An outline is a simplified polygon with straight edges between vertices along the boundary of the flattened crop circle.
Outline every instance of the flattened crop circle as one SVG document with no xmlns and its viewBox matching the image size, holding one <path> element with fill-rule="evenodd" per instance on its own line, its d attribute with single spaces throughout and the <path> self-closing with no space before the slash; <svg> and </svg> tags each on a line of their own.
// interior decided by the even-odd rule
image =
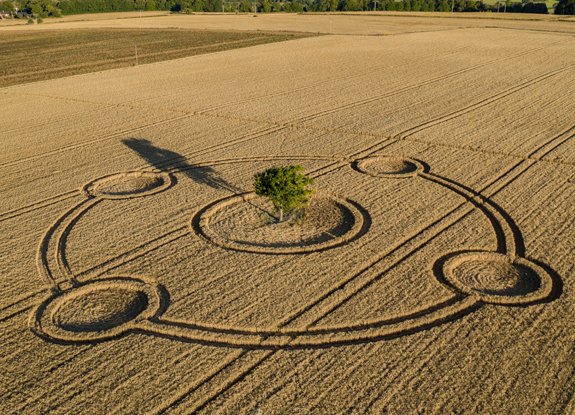
<svg viewBox="0 0 575 415">
<path fill-rule="evenodd" d="M 424 171 L 423 165 L 419 162 L 409 158 L 397 156 L 377 156 L 373 157 L 370 157 L 357 161 L 357 169 L 366 174 L 377 177 L 396 178 L 402 178 L 413 177 Z"/>
<path fill-rule="evenodd" d="M 482 301 L 487 303 L 516 305 L 529 303 L 547 298 L 551 294 L 553 282 L 551 276 L 541 267 L 523 258 L 514 258 L 499 253 L 489 252 L 466 252 L 455 256 L 446 262 L 443 267 L 443 275 L 449 284 L 464 293 L 476 296 Z"/>
<path fill-rule="evenodd" d="M 141 291 L 111 286 L 113 287 L 97 287 L 63 301 L 54 311 L 54 323 L 61 328 L 68 331 L 83 332 L 92 332 L 112 329 L 122 325 L 136 318 L 147 306 L 147 296 Z"/>
<path fill-rule="evenodd" d="M 171 184 L 171 178 L 169 174 L 161 172 L 151 172 L 134 171 L 128 172 L 117 173 L 99 178 L 92 181 L 83 186 L 83 192 L 91 197 L 99 197 L 107 199 L 126 199 L 146 196 L 160 192 L 168 188 Z"/>
<path fill-rule="evenodd" d="M 95 281 L 49 299 L 39 307 L 35 320 L 40 332 L 52 338 L 68 342 L 81 342 L 102 340 L 116 337 L 132 329 L 137 327 L 138 323 L 154 316 L 161 308 L 162 294 L 157 286 L 127 277 L 116 277 L 110 279 Z"/>
<path fill-rule="evenodd" d="M 323 250 L 341 245 L 349 241 L 361 232 L 364 222 L 363 215 L 356 206 L 345 199 L 324 193 L 317 192 L 310 200 L 304 211 L 306 215 L 291 217 L 285 223 L 273 224 L 273 206 L 263 198 L 259 198 L 253 193 L 222 199 L 199 213 L 198 229 L 205 238 L 216 245 L 233 250 L 257 253 L 294 254 Z"/>
</svg>

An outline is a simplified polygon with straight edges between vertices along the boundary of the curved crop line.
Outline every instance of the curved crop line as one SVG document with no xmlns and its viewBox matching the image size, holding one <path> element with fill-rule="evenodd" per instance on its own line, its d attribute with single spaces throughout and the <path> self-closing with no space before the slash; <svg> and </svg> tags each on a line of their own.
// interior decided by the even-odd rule
<svg viewBox="0 0 575 415">
<path fill-rule="evenodd" d="M 251 328 L 237 329 L 215 324 L 201 324 L 193 323 L 183 320 L 159 317 L 152 322 L 168 326 L 176 327 L 180 329 L 187 329 L 216 334 L 226 334 L 238 336 L 288 337 L 312 335 L 322 335 L 342 332 L 363 331 L 384 326 L 388 326 L 423 317 L 447 307 L 450 307 L 462 300 L 465 295 L 453 295 L 453 296 L 441 302 L 422 308 L 418 310 L 382 319 L 364 322 L 347 326 L 343 325 L 311 328 L 307 329 L 299 329 L 263 328 L 265 329 Z M 149 325 L 146 330 L 153 330 Z"/>
<path fill-rule="evenodd" d="M 90 200 L 91 199 L 83 199 L 59 217 L 52 224 L 46 231 L 42 237 L 37 249 L 36 262 L 38 272 L 43 279 L 51 286 L 53 291 L 57 292 L 61 291 L 58 285 L 57 280 L 60 278 L 55 278 L 51 270 L 48 262 L 47 255 L 50 240 L 57 228 L 77 209 Z"/>
<path fill-rule="evenodd" d="M 483 303 L 472 296 L 464 297 L 459 296 L 455 299 L 444 303 L 440 307 L 436 307 L 423 314 L 393 321 L 383 325 L 358 327 L 351 331 L 342 329 L 337 331 L 350 335 L 333 335 L 333 332 L 324 331 L 310 332 L 306 331 L 276 332 L 258 332 L 227 329 L 217 330 L 209 326 L 194 325 L 183 321 L 155 318 L 138 324 L 137 331 L 188 342 L 195 342 L 207 345 L 236 347 L 251 349 L 274 349 L 284 348 L 293 349 L 297 348 L 320 347 L 359 343 L 396 337 L 434 327 L 457 318 L 480 307 Z"/>
<path fill-rule="evenodd" d="M 426 179 L 441 185 L 464 197 L 484 214 L 491 224 L 496 233 L 498 247 L 497 251 L 503 254 L 507 254 L 513 256 L 517 255 L 517 243 L 513 230 L 517 226 L 513 226 L 507 221 L 511 218 L 506 218 L 501 216 L 496 208 L 492 205 L 490 200 L 479 193 L 455 182 L 444 178 L 440 176 L 429 173 L 420 173 L 419 176 Z"/>
<path fill-rule="evenodd" d="M 96 197 L 97 198 L 87 199 L 81 202 L 86 204 L 80 209 L 78 209 L 76 213 L 69 218 L 67 223 L 58 236 L 57 239 L 55 254 L 55 258 L 57 263 L 60 274 L 74 286 L 79 284 L 70 268 L 65 255 L 65 251 L 67 238 L 72 228 L 83 215 L 91 208 L 103 200 L 102 198 Z"/>
</svg>

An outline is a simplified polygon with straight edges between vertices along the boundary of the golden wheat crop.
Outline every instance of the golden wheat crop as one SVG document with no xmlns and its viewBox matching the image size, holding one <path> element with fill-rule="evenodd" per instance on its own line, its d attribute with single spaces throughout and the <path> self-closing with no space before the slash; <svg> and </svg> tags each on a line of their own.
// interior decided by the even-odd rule
<svg viewBox="0 0 575 415">
<path fill-rule="evenodd" d="M 575 44 L 573 23 L 501 20 L 499 28 L 480 27 L 477 19 L 336 15 L 332 18 L 351 35 L 319 36 L 0 89 L 0 170 L 0 330 L 1 340 L 0 403 L 1 413 L 202 414 L 436 414 L 573 414 L 575 299 L 573 244 L 575 237 Z M 271 228 L 262 212 L 270 207 L 252 196 L 253 175 L 272 166 L 300 164 L 315 181 L 316 194 L 307 220 Z M 245 30 L 243 16 L 165 16 L 142 19 L 151 27 L 186 21 Z M 282 29 L 305 31 L 332 16 L 276 16 L 249 18 Z M 136 19 L 65 22 L 54 26 L 128 25 L 141 23 Z M 382 19 L 376 31 L 397 33 L 391 36 L 356 35 L 375 31 L 364 19 Z"/>
</svg>

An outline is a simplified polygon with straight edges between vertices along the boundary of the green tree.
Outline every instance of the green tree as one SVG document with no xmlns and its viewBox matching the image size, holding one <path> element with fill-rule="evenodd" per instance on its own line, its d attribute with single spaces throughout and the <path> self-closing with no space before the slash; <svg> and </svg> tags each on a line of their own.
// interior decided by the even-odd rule
<svg viewBox="0 0 575 415">
<path fill-rule="evenodd" d="M 302 173 L 305 169 L 299 165 L 291 165 L 286 167 L 276 167 L 268 169 L 261 173 L 256 174 L 254 184 L 255 193 L 259 196 L 267 197 L 280 212 L 279 222 L 283 222 L 283 215 L 284 211 L 290 211 L 295 208 L 299 208 L 305 206 L 309 201 L 308 196 L 316 192 L 311 189 L 306 189 L 306 185 L 312 185 L 315 181 Z"/>
<path fill-rule="evenodd" d="M 291 12 L 300 13 L 304 11 L 304 9 L 303 5 L 296 1 L 293 1 L 291 4 Z"/>
<path fill-rule="evenodd" d="M 203 11 L 208 12 L 222 12 L 222 0 L 206 0 L 203 7 Z"/>
<path fill-rule="evenodd" d="M 439 6 L 438 9 L 438 11 L 443 12 L 450 12 L 451 10 L 451 8 L 447 1 L 442 1 Z"/>
<path fill-rule="evenodd" d="M 357 0 L 343 0 L 341 8 L 344 11 L 358 11 L 362 10 L 361 6 Z"/>
<path fill-rule="evenodd" d="M 325 12 L 326 11 L 337 11 L 338 7 L 338 0 L 319 0 L 316 7 L 317 11 Z"/>
<path fill-rule="evenodd" d="M 39 15 L 39 14 L 43 13 L 43 9 L 41 5 L 37 3 L 36 3 L 32 5 L 30 9 L 31 9 L 31 13 L 35 15 Z"/>
<path fill-rule="evenodd" d="M 239 5 L 239 12 L 243 12 L 248 13 L 250 12 L 250 6 L 248 2 L 246 1 L 242 1 Z"/>
<path fill-rule="evenodd" d="M 558 4 L 555 9 L 555 14 L 562 15 L 575 15 L 575 0 L 560 0 Z"/>
<path fill-rule="evenodd" d="M 0 11 L 6 12 L 11 14 L 15 13 L 15 9 L 13 3 L 7 0 L 6 1 L 0 2 Z"/>
<path fill-rule="evenodd" d="M 260 0 L 259 4 L 259 8 L 260 12 L 268 13 L 271 12 L 272 8 L 272 5 L 270 1 L 268 0 Z"/>
<path fill-rule="evenodd" d="M 525 4 L 522 11 L 523 13 L 544 14 L 548 14 L 548 9 L 545 3 L 529 3 Z"/>
</svg>

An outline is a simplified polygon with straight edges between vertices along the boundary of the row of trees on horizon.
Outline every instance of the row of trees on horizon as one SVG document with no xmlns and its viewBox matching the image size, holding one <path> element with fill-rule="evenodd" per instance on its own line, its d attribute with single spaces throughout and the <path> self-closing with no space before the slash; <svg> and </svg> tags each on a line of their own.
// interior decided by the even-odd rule
<svg viewBox="0 0 575 415">
<path fill-rule="evenodd" d="M 404 0 L 400 1 L 388 0 L 296 0 L 281 2 L 275 2 L 271 0 L 228 2 L 220 0 L 20 0 L 17 4 L 19 10 L 29 15 L 44 17 L 58 17 L 65 15 L 106 12 L 113 12 L 147 10 L 161 10 L 184 13 L 205 12 L 238 12 L 242 13 L 257 12 L 261 13 L 278 12 L 317 12 L 350 11 L 395 11 L 450 12 L 452 8 L 452 0 Z M 504 11 L 514 13 L 531 13 L 548 14 L 547 4 L 541 2 L 517 3 L 506 0 L 494 5 L 489 5 L 480 0 L 453 0 L 454 12 L 489 12 Z M 560 0 L 555 9 L 555 14 L 575 14 L 575 0 Z M 15 9 L 14 4 L 9 0 L 0 2 L 0 11 L 14 13 Z"/>
</svg>

